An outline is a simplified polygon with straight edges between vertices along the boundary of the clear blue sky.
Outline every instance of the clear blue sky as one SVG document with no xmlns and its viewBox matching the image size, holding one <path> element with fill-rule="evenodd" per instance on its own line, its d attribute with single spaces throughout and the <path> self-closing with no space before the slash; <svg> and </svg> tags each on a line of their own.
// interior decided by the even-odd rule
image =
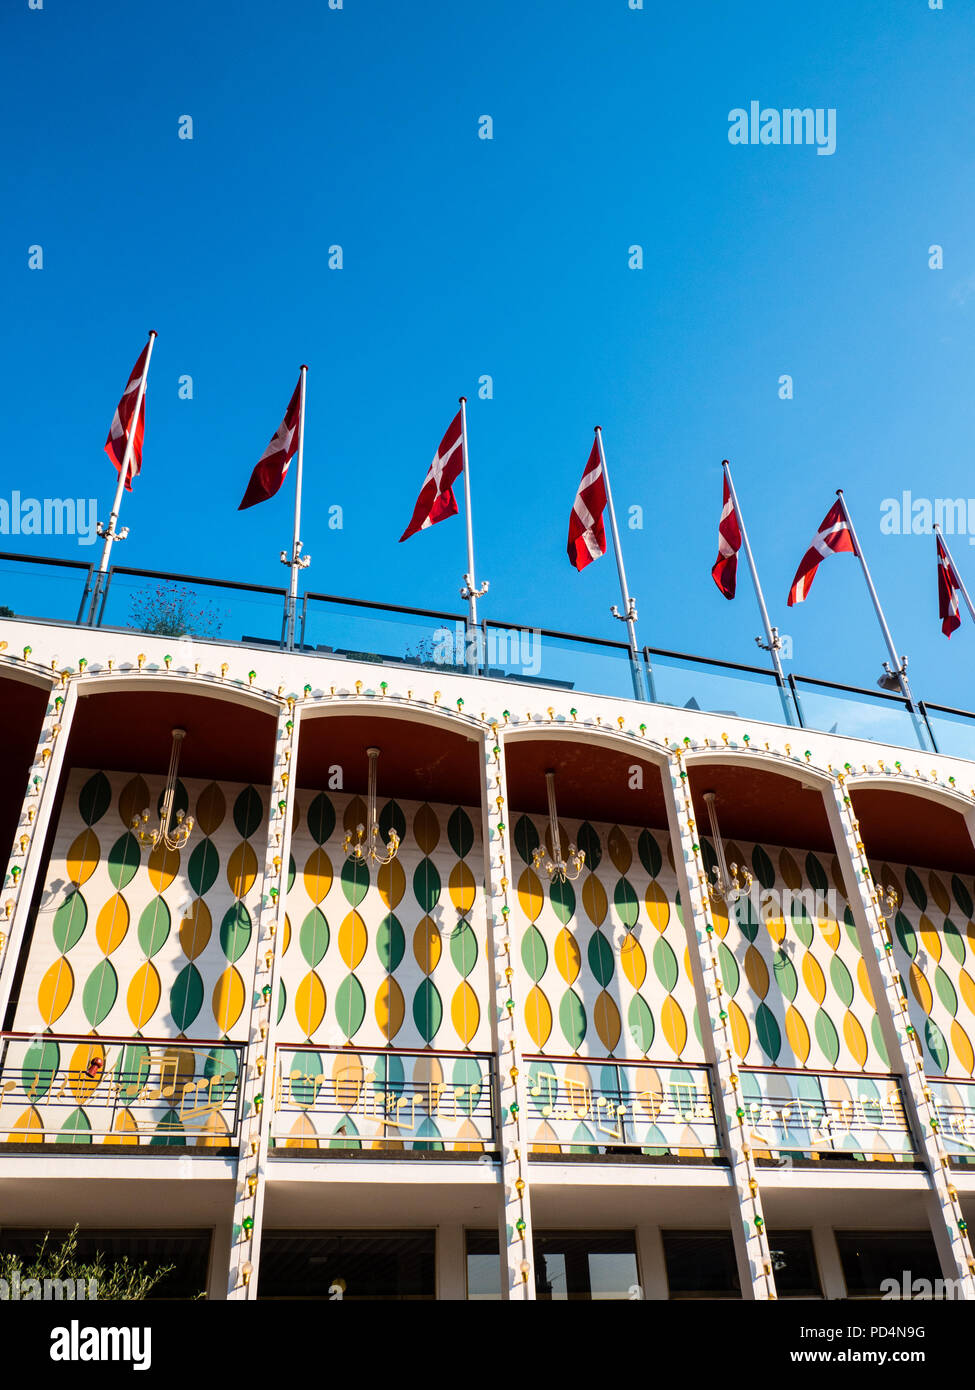
<svg viewBox="0 0 975 1390">
<path fill-rule="evenodd" d="M 619 638 L 607 605 L 619 599 L 611 556 L 577 576 L 564 556 L 568 513 L 597 422 L 603 427 L 643 642 L 754 662 L 758 617 L 743 565 L 737 600 L 729 605 L 712 584 L 723 457 L 730 457 L 774 621 L 794 638 L 794 671 L 872 684 L 886 654 L 854 559 L 830 559 L 803 608 L 784 607 L 793 571 L 839 486 L 844 486 L 893 629 L 921 695 L 970 708 L 975 631 L 967 617 L 949 644 L 939 631 L 933 537 L 880 535 L 880 500 L 891 495 L 973 496 L 975 265 L 975 11 L 968 0 L 855 0 L 663 3 L 632 12 L 624 0 L 348 1 L 336 12 L 322 0 L 102 3 L 8 0 L 2 13 L 4 165 L 0 268 L 5 457 L 3 495 L 98 496 L 107 514 L 115 475 L 101 450 L 115 404 L 149 327 L 157 329 L 143 472 L 124 507 L 120 563 L 284 584 L 278 553 L 291 537 L 291 489 L 244 515 L 235 510 L 251 470 L 284 412 L 302 360 L 309 363 L 304 539 L 315 561 L 302 580 L 318 591 L 455 610 L 464 557 L 463 516 L 398 545 L 425 471 L 462 392 L 468 395 L 478 574 L 491 580 L 486 616 Z M 727 113 L 754 100 L 766 107 L 836 108 L 837 150 L 730 145 Z M 2 547 L 92 559 L 67 538 L 5 538 Z M 955 537 L 956 560 L 975 585 L 975 546 Z M 644 530 L 625 529 L 629 505 L 644 506 Z M 27 269 L 29 245 L 44 246 L 44 271 Z M 344 530 L 327 530 L 326 509 L 344 507 Z M 193 375 L 194 400 L 177 399 L 180 374 Z M 477 400 L 477 379 L 492 375 L 494 400 Z M 930 244 L 944 246 L 944 270 L 928 269 Z M 343 246 L 344 269 L 326 267 L 331 243 Z M 179 117 L 193 116 L 194 140 L 177 139 Z M 482 114 L 494 118 L 494 140 L 476 138 Z M 794 377 L 794 400 L 779 400 L 778 378 Z M 644 269 L 627 268 L 630 245 L 643 246 Z"/>
</svg>

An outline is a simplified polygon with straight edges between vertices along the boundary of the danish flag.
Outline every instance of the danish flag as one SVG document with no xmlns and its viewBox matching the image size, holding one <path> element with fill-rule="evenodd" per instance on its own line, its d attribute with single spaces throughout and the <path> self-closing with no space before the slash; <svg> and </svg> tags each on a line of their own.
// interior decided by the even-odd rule
<svg viewBox="0 0 975 1390">
<path fill-rule="evenodd" d="M 724 476 L 723 507 L 719 524 L 719 547 L 718 556 L 711 572 L 717 586 L 727 599 L 733 599 L 736 591 L 737 553 L 742 543 L 742 535 L 731 492 L 727 475 Z M 725 459 L 723 467 L 728 465 Z"/>
<path fill-rule="evenodd" d="M 938 564 L 939 614 L 942 620 L 942 632 L 950 639 L 951 635 L 961 624 L 958 592 L 961 588 L 961 584 L 940 534 L 936 532 Z"/>
<path fill-rule="evenodd" d="M 425 529 L 457 513 L 458 509 L 452 486 L 463 470 L 462 411 L 458 411 L 445 434 L 433 459 L 416 502 L 410 523 L 400 538 L 400 542 Z"/>
<path fill-rule="evenodd" d="M 594 442 L 574 501 L 569 524 L 567 551 L 571 564 L 579 571 L 606 553 L 606 539 L 602 514 L 608 502 L 598 440 Z"/>
<path fill-rule="evenodd" d="M 851 532 L 844 513 L 842 503 L 838 500 L 824 518 L 814 539 L 799 565 L 788 598 L 788 606 L 804 601 L 810 589 L 817 570 L 823 559 L 830 553 L 846 552 L 857 554 Z"/>
<path fill-rule="evenodd" d="M 149 346 L 147 342 L 133 369 L 122 397 L 116 409 L 104 448 L 117 470 L 121 472 L 140 385 L 146 372 Z M 126 490 L 132 490 L 131 479 L 140 473 L 145 423 L 145 390 L 143 392 L 139 415 L 134 428 L 133 445 L 125 481 Z"/>
<path fill-rule="evenodd" d="M 287 474 L 291 459 L 297 451 L 299 443 L 299 429 L 302 381 L 299 375 L 299 380 L 287 409 L 285 416 L 254 469 L 238 510 L 247 509 L 275 495 L 282 485 Z"/>
</svg>

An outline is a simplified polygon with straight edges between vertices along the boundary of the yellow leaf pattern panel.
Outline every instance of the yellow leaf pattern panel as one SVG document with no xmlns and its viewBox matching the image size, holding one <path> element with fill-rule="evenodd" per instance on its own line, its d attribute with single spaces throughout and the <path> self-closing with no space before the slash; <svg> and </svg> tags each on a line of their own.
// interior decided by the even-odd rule
<svg viewBox="0 0 975 1390">
<path fill-rule="evenodd" d="M 582 875 L 567 886 L 544 882 L 540 903 L 534 875 L 529 885 L 530 845 L 544 841 L 545 823 L 541 818 L 513 816 L 514 878 L 519 890 L 511 938 L 519 953 L 526 998 L 523 1016 L 531 1047 L 553 1054 L 702 1063 L 704 1056 L 696 1022 L 696 1001 L 692 979 L 686 969 L 687 943 L 678 903 L 677 880 L 666 854 L 667 837 L 663 832 L 602 823 L 564 821 L 562 829 L 586 854 Z"/>
<path fill-rule="evenodd" d="M 180 778 L 180 796 L 197 823 L 183 851 L 143 849 L 129 829 L 132 818 L 149 808 L 151 825 L 163 788 L 164 776 L 74 769 L 69 773 L 13 1027 L 30 1033 L 41 1027 L 82 1035 L 215 1037 L 214 997 L 220 983 L 218 1031 L 240 1042 L 248 1037 L 247 999 L 253 983 L 261 889 L 260 863 L 267 837 L 266 789 Z M 229 940 L 225 921 L 238 896 L 251 922 L 249 937 L 239 926 L 232 935 L 238 957 L 229 962 L 221 941 Z M 107 788 L 106 809 L 87 827 L 94 803 L 90 789 L 95 781 Z M 235 823 L 233 809 L 247 793 L 251 834 L 245 837 Z M 224 976 L 232 963 L 237 983 Z"/>
<path fill-rule="evenodd" d="M 380 798 L 377 808 L 383 840 L 394 827 L 402 840 L 397 857 L 388 865 L 354 873 L 341 846 L 346 826 L 366 818 L 362 800 L 337 791 L 299 788 L 296 794 L 299 817 L 291 853 L 298 870 L 287 902 L 294 940 L 280 967 L 286 1007 L 278 1036 L 307 1038 L 323 1047 L 384 1048 L 490 1051 L 494 961 L 487 941 L 479 808 Z M 543 893 L 536 877 L 513 872 L 511 887 L 541 907 Z"/>
<path fill-rule="evenodd" d="M 805 1068 L 817 1071 L 887 1071 L 888 1065 L 868 979 L 847 899 L 836 887 L 842 880 L 832 854 L 744 841 L 726 845 L 726 855 L 753 876 L 751 887 L 730 913 L 714 914 L 720 971 L 734 1046 L 740 1060 L 755 1067 Z M 712 845 L 707 841 L 702 848 L 707 866 L 714 862 Z"/>
<path fill-rule="evenodd" d="M 901 899 L 889 922 L 893 964 L 901 979 L 910 1019 L 920 1042 L 926 1074 L 933 1077 L 970 1078 L 975 1070 L 975 896 L 975 883 L 970 875 L 907 865 L 873 864 L 871 868 L 880 887 L 893 887 Z"/>
</svg>

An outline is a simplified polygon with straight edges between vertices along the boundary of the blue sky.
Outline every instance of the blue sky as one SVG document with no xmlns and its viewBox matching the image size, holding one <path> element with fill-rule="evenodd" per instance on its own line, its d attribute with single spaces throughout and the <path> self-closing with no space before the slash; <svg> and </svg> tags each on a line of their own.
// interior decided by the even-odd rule
<svg viewBox="0 0 975 1390">
<path fill-rule="evenodd" d="M 896 640 L 909 654 L 917 693 L 967 708 L 975 631 L 967 616 L 949 644 L 939 632 L 933 536 L 880 534 L 881 500 L 910 489 L 917 498 L 973 496 L 975 93 L 970 78 L 975 12 L 964 0 L 892 0 L 663 4 L 631 12 L 625 0 L 488 0 L 482 4 L 349 0 L 337 11 L 320 0 L 210 0 L 202 6 L 104 0 L 98 6 L 11 0 L 0 19 L 5 64 L 1 356 L 7 444 L 0 495 L 97 496 L 106 515 L 116 475 L 101 450 L 116 401 L 150 327 L 160 332 L 150 378 L 144 471 L 125 502 L 119 563 L 282 585 L 278 553 L 291 537 L 291 488 L 247 514 L 235 511 L 250 472 L 285 410 L 302 361 L 309 362 L 304 540 L 314 559 L 302 582 L 319 591 L 454 610 L 466 553 L 462 516 L 398 545 L 428 464 L 462 392 L 468 396 L 478 572 L 491 583 L 485 616 L 619 639 L 608 605 L 619 600 L 611 556 L 576 575 L 564 555 L 568 513 L 597 422 L 603 427 L 642 642 L 751 663 L 759 620 L 743 565 L 737 600 L 727 604 L 712 583 L 723 457 L 730 458 L 774 622 L 793 638 L 793 671 L 872 685 L 886 654 L 854 559 L 830 559 L 801 609 L 784 607 L 793 572 L 839 486 L 844 487 Z M 730 145 L 729 110 L 761 106 L 835 108 L 837 148 Z M 4 548 L 92 559 L 68 537 L 0 537 Z M 975 550 L 964 535 L 952 541 L 958 565 L 975 585 Z M 44 270 L 28 270 L 28 246 L 43 245 Z M 644 507 L 643 530 L 626 529 L 629 506 Z M 180 375 L 193 375 L 193 401 L 177 399 Z M 478 117 L 493 117 L 494 140 L 478 140 Z M 177 139 L 180 116 L 193 116 L 193 141 Z M 929 245 L 943 245 L 944 269 L 929 269 Z M 476 399 L 481 375 L 493 377 L 494 399 Z M 343 507 L 343 530 L 327 529 L 329 506 Z M 628 269 L 628 247 L 643 247 L 643 270 Z M 327 268 L 331 244 L 343 246 L 343 269 Z M 794 378 L 794 400 L 779 399 L 781 375 Z"/>
</svg>

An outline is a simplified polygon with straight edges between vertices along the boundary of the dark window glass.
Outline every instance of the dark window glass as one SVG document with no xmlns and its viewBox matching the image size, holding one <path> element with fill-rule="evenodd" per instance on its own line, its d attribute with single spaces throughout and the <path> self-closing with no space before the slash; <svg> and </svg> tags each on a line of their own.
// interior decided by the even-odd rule
<svg viewBox="0 0 975 1390">
<path fill-rule="evenodd" d="M 149 1299 L 193 1299 L 206 1291 L 211 1235 L 210 1231 L 182 1231 L 80 1230 L 77 1237 L 76 1258 L 79 1263 L 89 1263 L 101 1252 L 107 1275 L 113 1265 L 125 1257 L 134 1267 L 146 1263 L 153 1269 L 165 1266 L 174 1266 L 173 1270 L 155 1285 L 148 1295 Z M 0 1254 L 17 1254 L 26 1264 L 32 1262 L 46 1234 L 43 1230 L 5 1228 L 0 1235 Z M 49 1233 L 47 1251 L 57 1250 L 70 1231 L 58 1229 Z"/>
<path fill-rule="evenodd" d="M 498 1231 L 467 1231 L 466 1237 L 467 1279 L 467 1296 L 469 1300 L 500 1300 L 502 1296 L 502 1279 Z"/>
<path fill-rule="evenodd" d="M 277 1230 L 263 1233 L 258 1291 L 261 1298 L 292 1298 L 352 1301 L 373 1300 L 433 1300 L 436 1296 L 436 1247 L 434 1231 L 359 1231 L 313 1232 Z"/>
<path fill-rule="evenodd" d="M 741 1298 L 733 1238 L 730 1231 L 662 1232 L 668 1281 L 671 1298 L 718 1297 Z"/>
<path fill-rule="evenodd" d="M 892 1278 L 900 1290 L 906 1273 L 909 1280 L 921 1278 L 934 1281 L 942 1278 L 933 1237 L 927 1231 L 905 1232 L 835 1232 L 848 1294 L 852 1296 L 881 1297 L 881 1282 Z"/>
<path fill-rule="evenodd" d="M 769 1232 L 768 1241 L 771 1252 L 777 1295 L 781 1297 L 822 1297 L 811 1232 L 805 1231 Z"/>
<path fill-rule="evenodd" d="M 591 1300 L 625 1300 L 631 1298 L 639 1284 L 634 1232 L 575 1232 L 535 1232 L 533 1247 L 537 1299 L 546 1301 Z M 497 1232 L 467 1232 L 468 1299 L 501 1298 L 501 1265 Z"/>
</svg>

